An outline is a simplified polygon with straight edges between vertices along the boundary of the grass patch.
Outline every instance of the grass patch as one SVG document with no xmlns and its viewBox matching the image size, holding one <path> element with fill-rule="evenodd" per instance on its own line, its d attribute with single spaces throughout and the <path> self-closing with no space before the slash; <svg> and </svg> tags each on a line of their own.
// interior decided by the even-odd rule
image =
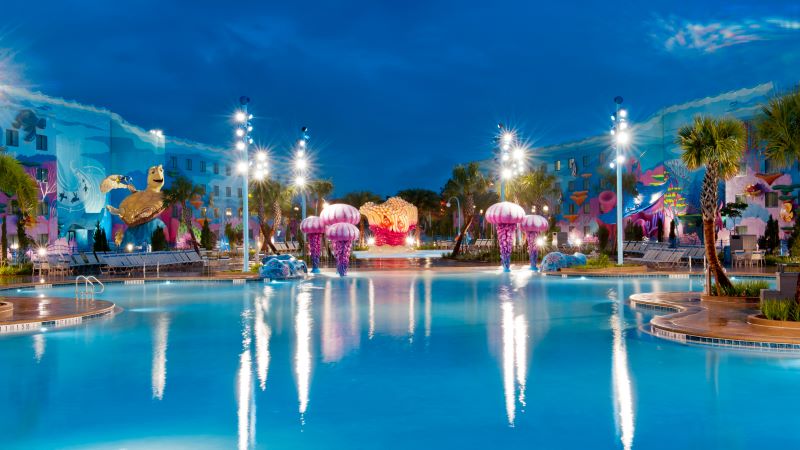
<svg viewBox="0 0 800 450">
<path fill-rule="evenodd" d="M 789 321 L 800 321 L 800 307 L 795 300 L 790 298 L 791 299 L 783 299 L 765 300 L 761 302 L 761 310 L 764 317 L 770 320 Z"/>
<path fill-rule="evenodd" d="M 769 282 L 762 280 L 748 280 L 746 281 L 740 281 L 734 282 L 730 288 L 724 290 L 723 294 L 726 296 L 737 297 L 759 297 L 761 289 L 769 289 Z"/>
<path fill-rule="evenodd" d="M 584 265 L 573 266 L 574 268 L 579 269 L 604 269 L 614 267 L 638 267 L 638 264 L 629 263 L 625 263 L 621 266 L 618 266 L 615 261 L 610 259 L 608 255 L 603 253 L 595 257 L 588 258 L 586 264 Z"/>
</svg>

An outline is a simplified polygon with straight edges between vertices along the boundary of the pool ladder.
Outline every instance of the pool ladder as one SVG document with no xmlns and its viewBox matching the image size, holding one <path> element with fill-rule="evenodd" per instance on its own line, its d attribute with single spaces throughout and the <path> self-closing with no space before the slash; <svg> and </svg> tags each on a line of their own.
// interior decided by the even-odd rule
<svg viewBox="0 0 800 450">
<path fill-rule="evenodd" d="M 89 300 L 94 301 L 95 293 L 104 293 L 104 284 L 94 276 L 78 275 L 75 280 L 75 295 L 76 301 L 83 300 Z M 83 281 L 83 287 L 80 288 L 79 282 Z M 99 285 L 99 292 L 96 288 L 96 285 Z"/>
</svg>

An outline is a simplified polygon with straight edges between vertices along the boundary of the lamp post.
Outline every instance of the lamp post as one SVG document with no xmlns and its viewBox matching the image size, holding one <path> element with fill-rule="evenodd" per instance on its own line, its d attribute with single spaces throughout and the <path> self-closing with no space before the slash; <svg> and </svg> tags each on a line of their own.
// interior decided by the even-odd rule
<svg viewBox="0 0 800 450">
<path fill-rule="evenodd" d="M 308 181 L 308 169 L 307 146 L 308 141 L 310 138 L 307 127 L 301 127 L 301 136 L 297 143 L 295 154 L 294 166 L 295 178 L 294 182 L 300 191 L 301 203 L 301 219 L 305 219 L 307 214 L 306 195 L 306 185 Z"/>
<path fill-rule="evenodd" d="M 239 98 L 240 106 L 239 110 L 234 114 L 234 118 L 236 125 L 235 131 L 236 139 L 235 147 L 241 154 L 238 168 L 243 176 L 243 265 L 242 271 L 246 273 L 249 271 L 249 206 L 248 202 L 249 192 L 249 147 L 253 140 L 250 135 L 252 128 L 251 120 L 253 115 L 248 113 L 248 105 L 250 101 L 249 97 L 243 96 Z"/>
<path fill-rule="evenodd" d="M 455 199 L 457 204 L 458 212 L 458 230 L 459 234 L 463 225 L 463 218 L 462 211 L 458 197 L 453 196 L 448 199 L 446 205 L 448 208 L 452 206 L 451 205 L 450 200 L 451 200 Z"/>
<path fill-rule="evenodd" d="M 519 144 L 515 131 L 506 128 L 501 122 L 498 126 L 500 133 L 497 139 L 499 146 L 499 165 L 500 169 L 499 173 L 500 194 L 501 202 L 506 200 L 507 183 L 516 175 L 521 175 L 524 169 L 526 153 L 525 148 Z"/>
<path fill-rule="evenodd" d="M 617 265 L 623 265 L 623 237 L 624 230 L 622 225 L 623 219 L 623 204 L 622 200 L 623 196 L 622 185 L 622 167 L 625 160 L 623 153 L 623 148 L 630 140 L 627 118 L 627 111 L 621 107 L 623 100 L 621 96 L 614 97 L 615 107 L 615 113 L 611 118 L 613 123 L 613 127 L 611 131 L 612 138 L 612 142 L 615 152 L 615 160 L 611 165 L 616 168 L 616 210 L 617 254 Z"/>
</svg>

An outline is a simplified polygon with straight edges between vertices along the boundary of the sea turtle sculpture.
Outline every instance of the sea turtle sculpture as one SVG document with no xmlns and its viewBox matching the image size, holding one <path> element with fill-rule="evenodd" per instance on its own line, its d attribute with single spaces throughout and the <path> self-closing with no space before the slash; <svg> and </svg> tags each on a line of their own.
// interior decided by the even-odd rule
<svg viewBox="0 0 800 450">
<path fill-rule="evenodd" d="M 119 216 L 128 227 L 134 227 L 145 223 L 157 217 L 165 208 L 161 190 L 164 184 L 164 171 L 162 165 L 149 167 L 147 178 L 147 186 L 145 190 L 139 191 L 131 184 L 129 178 L 121 175 L 110 175 L 103 180 L 99 189 L 104 193 L 117 188 L 127 188 L 131 193 L 120 204 L 119 209 L 107 204 L 107 208 L 111 214 Z"/>
</svg>

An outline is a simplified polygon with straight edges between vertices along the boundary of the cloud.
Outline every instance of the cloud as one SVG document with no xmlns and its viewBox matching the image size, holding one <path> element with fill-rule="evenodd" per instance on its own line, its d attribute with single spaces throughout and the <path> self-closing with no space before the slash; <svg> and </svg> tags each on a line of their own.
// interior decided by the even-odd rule
<svg viewBox="0 0 800 450">
<path fill-rule="evenodd" d="M 788 37 L 790 33 L 800 32 L 800 21 L 777 17 L 773 17 L 757 19 L 744 19 L 732 21 L 697 22 L 672 16 L 668 18 L 656 18 L 653 36 L 659 46 L 671 53 L 712 53 L 724 48 L 756 42 L 782 39 Z"/>
</svg>

